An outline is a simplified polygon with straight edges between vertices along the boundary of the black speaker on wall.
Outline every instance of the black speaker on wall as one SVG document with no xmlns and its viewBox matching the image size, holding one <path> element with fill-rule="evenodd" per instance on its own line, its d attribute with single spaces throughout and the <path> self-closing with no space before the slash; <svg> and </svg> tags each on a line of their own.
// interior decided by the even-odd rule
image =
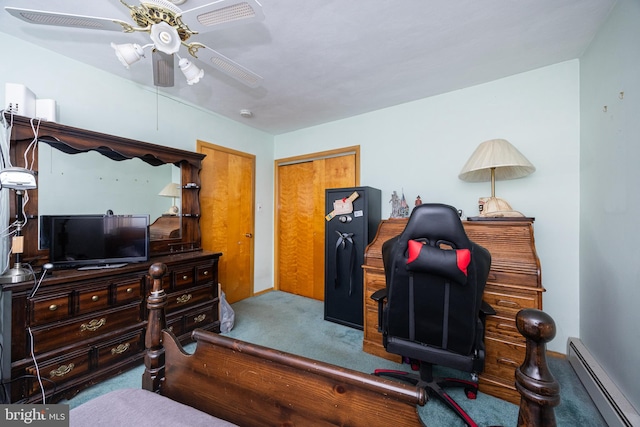
<svg viewBox="0 0 640 427">
<path fill-rule="evenodd" d="M 324 316 L 326 320 L 359 329 L 363 329 L 363 269 L 365 249 L 375 236 L 381 219 L 381 193 L 379 189 L 364 186 L 360 187 L 326 189 L 326 213 L 337 211 L 325 225 L 325 273 Z"/>
</svg>

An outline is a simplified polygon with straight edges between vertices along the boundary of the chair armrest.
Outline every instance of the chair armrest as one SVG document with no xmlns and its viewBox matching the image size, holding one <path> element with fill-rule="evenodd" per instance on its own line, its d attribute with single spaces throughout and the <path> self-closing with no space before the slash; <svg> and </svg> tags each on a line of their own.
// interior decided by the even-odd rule
<svg viewBox="0 0 640 427">
<path fill-rule="evenodd" d="M 369 297 L 378 303 L 378 332 L 383 332 L 383 315 L 384 303 L 387 297 L 387 288 L 383 288 L 376 291 Z"/>
<path fill-rule="evenodd" d="M 387 297 L 387 290 L 386 288 L 382 288 L 373 293 L 370 298 L 379 303 Z"/>
<path fill-rule="evenodd" d="M 480 309 L 480 314 L 484 316 L 490 315 L 494 315 L 497 313 L 496 312 L 488 303 L 483 300 Z"/>
</svg>

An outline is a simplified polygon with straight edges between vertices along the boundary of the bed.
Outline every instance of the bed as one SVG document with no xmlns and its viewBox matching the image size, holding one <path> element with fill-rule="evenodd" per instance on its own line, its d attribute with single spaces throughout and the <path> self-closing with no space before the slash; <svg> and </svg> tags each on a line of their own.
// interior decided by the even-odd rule
<svg viewBox="0 0 640 427">
<path fill-rule="evenodd" d="M 164 328 L 164 309 L 167 298 L 162 288 L 162 277 L 167 269 L 163 264 L 153 264 L 149 270 L 153 281 L 153 288 L 148 298 L 149 320 L 145 341 L 147 350 L 141 389 L 118 390 L 99 397 L 70 410 L 70 425 L 95 427 L 121 425 L 154 426 L 287 426 L 356 426 L 397 425 L 398 420 L 404 420 L 404 425 L 422 426 L 416 406 L 426 404 L 427 396 L 423 389 L 348 369 L 226 337 L 203 330 L 194 330 L 192 337 L 197 344 L 193 354 L 186 353 L 173 334 Z"/>
<path fill-rule="evenodd" d="M 427 396 L 424 389 L 219 335 L 208 331 L 196 329 L 191 335 L 197 346 L 193 354 L 185 352 L 175 336 L 165 328 L 164 309 L 168 299 L 162 287 L 162 278 L 166 271 L 165 264 L 155 263 L 148 269 L 154 285 L 147 301 L 149 317 L 145 340 L 146 349 L 141 389 L 115 390 L 70 410 L 70 427 L 109 427 L 121 425 L 181 427 L 276 426 L 335 426 L 368 427 L 393 425 L 424 426 L 417 412 L 417 407 L 426 404 Z M 518 425 L 537 426 L 555 426 L 553 407 L 559 403 L 559 386 L 547 369 L 544 345 L 555 336 L 555 325 L 549 316 L 539 310 L 527 309 L 517 315 L 518 327 L 527 339 L 527 355 L 523 364 L 516 372 L 516 385 L 522 396 Z"/>
</svg>

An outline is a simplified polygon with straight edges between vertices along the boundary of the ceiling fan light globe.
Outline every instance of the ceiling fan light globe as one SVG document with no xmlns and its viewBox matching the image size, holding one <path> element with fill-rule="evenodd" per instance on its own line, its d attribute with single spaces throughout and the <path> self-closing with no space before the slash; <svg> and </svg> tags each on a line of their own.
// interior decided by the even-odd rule
<svg viewBox="0 0 640 427">
<path fill-rule="evenodd" d="M 116 44 L 112 42 L 111 45 L 115 52 L 117 57 L 122 64 L 128 69 L 130 65 L 138 61 L 144 57 L 144 53 L 143 49 L 140 45 L 128 43 L 124 44 Z"/>
<path fill-rule="evenodd" d="M 151 26 L 150 37 L 155 44 L 155 48 L 164 53 L 171 54 L 177 53 L 181 44 L 181 40 L 176 29 L 165 22 L 161 22 Z"/>
<path fill-rule="evenodd" d="M 191 85 L 198 83 L 200 79 L 204 76 L 204 71 L 195 65 L 185 58 L 181 58 L 179 61 L 179 66 L 186 79 L 188 84 Z"/>
</svg>

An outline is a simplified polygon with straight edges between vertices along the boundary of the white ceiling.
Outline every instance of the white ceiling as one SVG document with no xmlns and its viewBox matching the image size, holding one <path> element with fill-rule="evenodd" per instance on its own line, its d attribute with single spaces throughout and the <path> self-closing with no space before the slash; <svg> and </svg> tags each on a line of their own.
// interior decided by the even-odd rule
<svg viewBox="0 0 640 427">
<path fill-rule="evenodd" d="M 265 17 L 263 21 L 246 23 L 193 36 L 190 40 L 203 43 L 263 77 L 263 85 L 252 89 L 201 63 L 206 75 L 197 85 L 188 86 L 178 71 L 175 87 L 160 90 L 206 109 L 275 135 L 463 88 L 560 62 L 580 57 L 614 5 L 614 0 L 261 0 Z M 153 86 L 150 56 L 126 69 L 117 60 L 109 43 L 149 43 L 148 35 L 27 24 L 0 10 L 0 31 L 145 85 Z M 2 0 L 1 5 L 119 19 L 130 22 L 129 10 L 117 0 Z M 188 0 L 179 7 L 187 10 L 212 1 L 207 0 Z M 248 120 L 240 116 L 240 109 L 250 109 L 254 116 Z"/>
</svg>

